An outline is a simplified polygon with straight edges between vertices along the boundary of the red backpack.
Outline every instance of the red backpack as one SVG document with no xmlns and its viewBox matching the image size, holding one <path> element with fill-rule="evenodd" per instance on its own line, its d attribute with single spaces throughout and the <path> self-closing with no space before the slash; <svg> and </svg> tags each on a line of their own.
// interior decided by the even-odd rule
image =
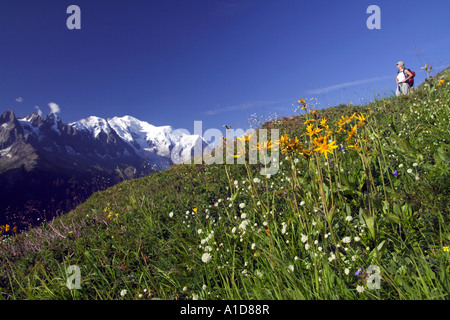
<svg viewBox="0 0 450 320">
<path fill-rule="evenodd" d="M 412 75 L 412 76 L 407 82 L 411 88 L 412 87 L 414 86 L 414 79 L 415 75 L 416 75 L 414 71 L 412 71 L 409 69 L 404 68 L 403 71 L 405 78 L 405 80 L 408 76 L 405 71 L 406 70 L 410 71 Z M 397 74 L 400 72 L 399 70 Z"/>
</svg>

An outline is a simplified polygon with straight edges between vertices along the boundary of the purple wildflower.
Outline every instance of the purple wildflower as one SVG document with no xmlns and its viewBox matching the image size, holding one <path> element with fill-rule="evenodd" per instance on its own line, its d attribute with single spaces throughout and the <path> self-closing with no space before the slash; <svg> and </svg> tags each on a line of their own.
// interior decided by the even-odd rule
<svg viewBox="0 0 450 320">
<path fill-rule="evenodd" d="M 362 268 L 359 268 L 355 274 L 355 276 L 358 276 L 362 274 L 363 270 Z"/>
<path fill-rule="evenodd" d="M 395 175 L 397 178 L 398 174 L 398 171 L 396 170 L 392 173 L 394 177 Z"/>
</svg>

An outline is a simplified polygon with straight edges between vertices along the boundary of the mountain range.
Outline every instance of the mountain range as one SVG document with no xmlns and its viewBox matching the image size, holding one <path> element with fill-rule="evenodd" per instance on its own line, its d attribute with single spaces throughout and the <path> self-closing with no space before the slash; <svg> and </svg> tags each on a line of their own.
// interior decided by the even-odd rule
<svg viewBox="0 0 450 320">
<path fill-rule="evenodd" d="M 209 145 L 201 136 L 187 134 L 174 129 L 170 126 L 155 126 L 130 116 L 116 117 L 108 119 L 93 116 L 68 124 L 64 123 L 55 112 L 43 117 L 36 112 L 19 119 L 11 109 L 0 115 L 0 224 L 14 224 L 20 229 L 51 219 L 55 216 L 70 210 L 83 201 L 96 191 L 105 189 L 123 180 L 141 177 L 166 169 L 173 165 L 175 159 L 177 163 L 192 157 L 195 144 L 200 144 L 203 149 Z M 173 159 L 172 152 L 178 155 Z"/>
</svg>

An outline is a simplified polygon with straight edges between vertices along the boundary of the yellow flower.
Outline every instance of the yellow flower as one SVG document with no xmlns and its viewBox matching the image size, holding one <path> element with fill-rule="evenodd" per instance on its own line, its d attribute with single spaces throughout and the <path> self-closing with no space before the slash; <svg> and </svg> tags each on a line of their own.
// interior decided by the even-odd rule
<svg viewBox="0 0 450 320">
<path fill-rule="evenodd" d="M 314 110 L 310 110 L 309 113 L 314 114 L 315 114 L 316 111 Z"/>
<path fill-rule="evenodd" d="M 445 81 L 446 80 L 442 79 L 438 82 L 437 86 L 438 86 L 442 85 Z"/>
<path fill-rule="evenodd" d="M 316 135 L 321 131 L 323 130 L 318 128 L 313 129 L 313 124 L 311 124 L 307 126 L 306 131 L 307 129 L 307 134 L 310 136 Z"/>
<path fill-rule="evenodd" d="M 359 120 L 358 126 L 361 127 L 363 126 L 365 121 L 369 118 L 369 116 L 368 114 L 365 118 L 364 116 L 361 112 L 359 116 L 355 116 L 355 118 Z"/>
<path fill-rule="evenodd" d="M 303 104 L 305 104 L 305 100 L 304 99 L 300 99 L 299 101 L 298 99 L 298 103 Z"/>
<path fill-rule="evenodd" d="M 315 119 L 310 119 L 306 120 L 303 124 L 307 125 L 305 124 L 309 124 L 316 121 L 315 120 Z"/>
<path fill-rule="evenodd" d="M 341 116 L 341 118 L 339 122 L 338 123 L 339 126 L 343 126 L 347 123 L 354 117 L 356 113 L 355 113 L 351 116 L 347 116 L 349 117 L 343 116 Z"/>
<path fill-rule="evenodd" d="M 320 153 L 324 154 L 325 158 L 328 159 L 328 153 L 333 154 L 333 149 L 338 148 L 338 147 L 339 146 L 335 145 L 335 141 L 333 141 L 329 144 L 328 144 L 325 142 L 319 145 L 314 151 L 318 151 Z"/>
<path fill-rule="evenodd" d="M 252 150 L 264 150 L 275 149 L 275 145 L 277 144 L 272 145 L 271 141 L 266 141 L 262 143 L 257 142 L 257 144 L 256 146 L 252 146 Z"/>
<path fill-rule="evenodd" d="M 359 149 L 358 142 L 357 141 L 354 145 L 350 145 L 347 147 L 352 148 Z"/>
<path fill-rule="evenodd" d="M 307 109 L 307 104 L 304 104 L 301 109 L 303 110 Z"/>
<path fill-rule="evenodd" d="M 253 136 L 253 132 L 252 134 L 246 136 L 240 137 L 236 137 L 236 139 L 242 142 L 249 142 L 250 138 Z"/>
<path fill-rule="evenodd" d="M 245 153 L 245 150 L 241 150 L 235 155 L 233 155 L 234 158 L 238 158 L 242 157 Z"/>
<path fill-rule="evenodd" d="M 348 132 L 349 136 L 348 137 L 346 140 L 347 141 L 349 141 L 355 134 L 357 130 L 357 125 L 356 125 L 349 131 Z"/>
<path fill-rule="evenodd" d="M 320 121 L 320 125 L 325 128 L 325 127 L 329 126 L 327 124 L 327 119 L 323 118 L 325 119 L 323 119 Z"/>
<path fill-rule="evenodd" d="M 420 67 L 425 70 L 429 67 L 428 66 L 427 63 L 424 67 Z"/>
<path fill-rule="evenodd" d="M 255 257 L 255 258 L 260 256 L 260 253 L 259 252 L 255 252 L 253 256 Z"/>
<path fill-rule="evenodd" d="M 274 141 L 274 146 L 275 144 L 278 145 L 285 145 L 289 139 L 288 135 L 286 133 L 279 138 L 279 139 Z"/>
<path fill-rule="evenodd" d="M 286 134 L 283 138 L 283 142 L 282 145 L 284 148 L 282 149 L 282 153 L 285 153 L 289 151 L 296 151 L 301 152 L 302 150 L 303 145 L 299 143 L 299 141 L 298 137 L 296 137 L 293 139 L 288 138 Z"/>
<path fill-rule="evenodd" d="M 324 135 L 326 136 L 319 136 L 316 138 L 314 138 L 314 142 L 316 145 L 320 145 L 321 144 L 326 143 L 326 139 L 330 136 L 328 135 Z"/>
<path fill-rule="evenodd" d="M 193 208 L 193 210 L 196 214 L 198 210 L 195 206 L 195 208 Z"/>
<path fill-rule="evenodd" d="M 443 249 L 445 252 L 449 252 L 449 247 L 445 246 L 447 247 L 443 247 Z"/>
</svg>

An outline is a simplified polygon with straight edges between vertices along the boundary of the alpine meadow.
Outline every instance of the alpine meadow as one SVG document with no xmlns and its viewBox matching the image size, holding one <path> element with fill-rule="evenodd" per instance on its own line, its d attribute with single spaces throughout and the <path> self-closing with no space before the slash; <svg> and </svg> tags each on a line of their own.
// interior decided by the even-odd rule
<svg viewBox="0 0 450 320">
<path fill-rule="evenodd" d="M 280 151 L 279 172 L 271 175 L 261 175 L 261 164 L 250 164 L 246 153 L 238 149 L 238 141 L 248 144 L 250 137 L 223 138 L 223 146 L 234 144 L 234 160 L 245 158 L 244 164 L 179 164 L 146 177 L 127 180 L 94 195 L 70 212 L 22 233 L 16 233 L 12 225 L 1 225 L 0 230 L 0 299 L 11 300 L 29 299 L 44 300 L 156 299 L 179 300 L 415 300 L 420 299 L 445 300 L 450 298 L 450 205 L 450 150 L 449 113 L 450 99 L 450 67 L 433 77 L 429 77 L 408 96 L 378 98 L 366 105 L 346 104 L 317 110 L 312 101 L 298 97 L 298 114 L 263 122 L 258 129 L 279 129 L 279 138 L 256 144 L 256 150 Z"/>
</svg>

